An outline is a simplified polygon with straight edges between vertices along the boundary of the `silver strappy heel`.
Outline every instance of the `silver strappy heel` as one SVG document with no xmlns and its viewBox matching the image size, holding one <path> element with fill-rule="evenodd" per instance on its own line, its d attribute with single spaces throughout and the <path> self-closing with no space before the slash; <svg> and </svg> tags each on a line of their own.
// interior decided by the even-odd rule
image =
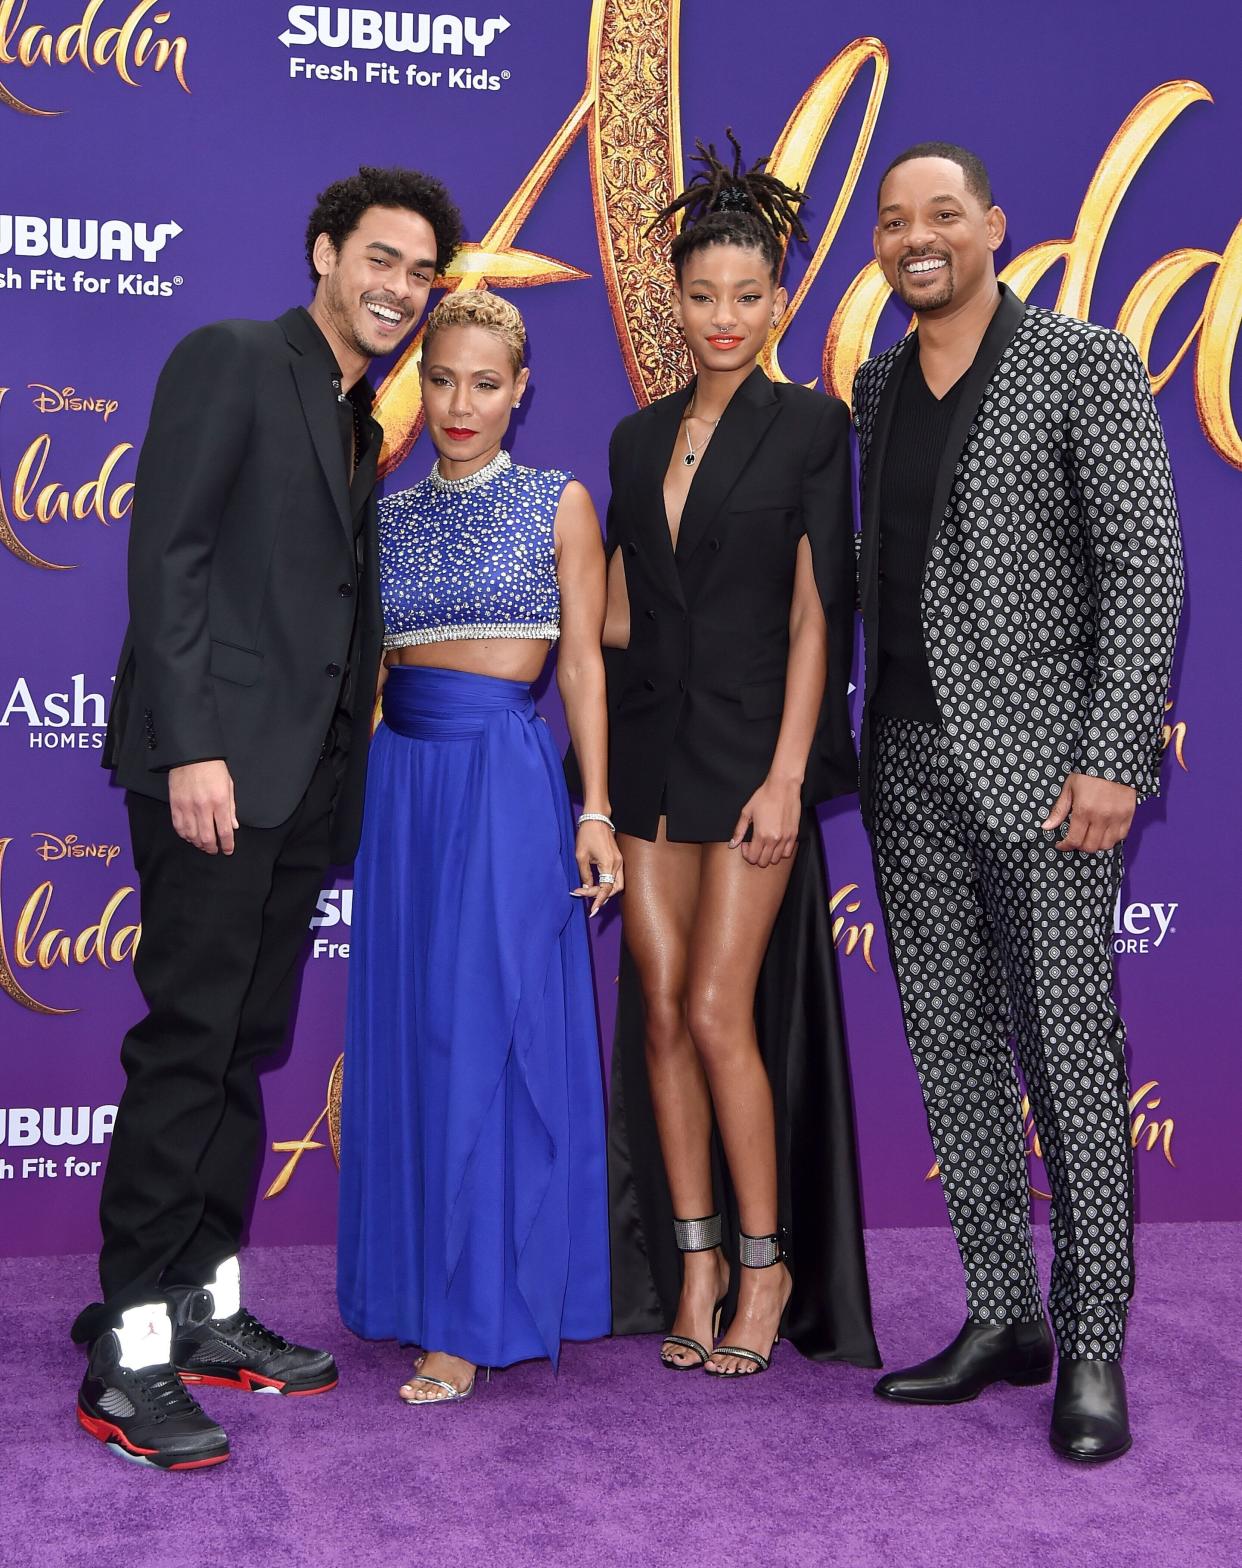
<svg viewBox="0 0 1242 1568">
<path fill-rule="evenodd" d="M 403 1387 L 420 1381 L 445 1391 L 442 1397 L 421 1400 L 408 1398 L 399 1393 L 402 1402 L 410 1406 L 440 1405 L 462 1401 L 470 1397 L 474 1390 L 477 1374 L 464 1390 L 459 1390 L 452 1384 L 447 1381 L 422 1374 L 412 1374 Z"/>
<path fill-rule="evenodd" d="M 408 1406 L 438 1405 L 461 1402 L 469 1398 L 473 1394 L 477 1378 L 477 1369 L 465 1390 L 459 1390 L 451 1382 L 424 1374 L 418 1371 L 425 1359 L 425 1353 L 415 1363 L 415 1370 L 400 1387 L 405 1388 L 416 1382 L 425 1382 L 434 1387 L 445 1391 L 442 1397 L 420 1400 L 406 1397 L 399 1389 L 398 1397 Z M 490 1383 L 490 1366 L 486 1371 L 486 1380 Z"/>
</svg>

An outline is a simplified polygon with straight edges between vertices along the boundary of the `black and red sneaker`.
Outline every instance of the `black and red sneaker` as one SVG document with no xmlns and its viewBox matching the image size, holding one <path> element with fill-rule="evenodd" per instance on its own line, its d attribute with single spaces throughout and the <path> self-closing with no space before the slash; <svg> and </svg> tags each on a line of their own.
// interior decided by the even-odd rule
<svg viewBox="0 0 1242 1568">
<path fill-rule="evenodd" d="M 218 1465 L 229 1458 L 229 1439 L 188 1394 L 172 1364 L 157 1364 L 134 1370 L 120 1364 L 121 1348 L 116 1333 L 109 1331 L 93 1343 L 77 1404 L 78 1420 L 84 1429 L 114 1452 L 132 1462 L 167 1470 L 186 1470 Z"/>
<path fill-rule="evenodd" d="M 335 1360 L 328 1352 L 295 1345 L 265 1327 L 244 1308 L 226 1318 L 210 1317 L 215 1301 L 209 1289 L 182 1288 L 167 1293 L 173 1320 L 172 1360 L 185 1383 L 224 1386 L 255 1392 L 305 1396 L 326 1392 L 335 1387 L 339 1376 Z"/>
</svg>

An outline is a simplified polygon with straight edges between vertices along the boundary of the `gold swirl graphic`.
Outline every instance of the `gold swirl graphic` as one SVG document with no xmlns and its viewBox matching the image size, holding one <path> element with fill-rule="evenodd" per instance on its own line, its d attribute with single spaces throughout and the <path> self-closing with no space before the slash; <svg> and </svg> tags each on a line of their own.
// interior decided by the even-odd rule
<svg viewBox="0 0 1242 1568">
<path fill-rule="evenodd" d="M 324 1106 L 301 1139 L 274 1141 L 271 1145 L 272 1152 L 285 1154 L 289 1157 L 263 1194 L 264 1201 L 277 1197 L 286 1190 L 305 1154 L 325 1148 L 324 1143 L 314 1137 L 322 1124 L 327 1120 L 329 1144 L 337 1169 L 340 1164 L 341 1095 L 342 1091 L 344 1057 L 341 1053 L 334 1063 L 330 1072 Z"/>
<path fill-rule="evenodd" d="M 654 216 L 675 198 L 682 184 L 682 155 L 678 93 L 680 0 L 594 0 L 589 48 L 588 81 L 596 84 L 597 98 L 589 142 L 593 203 L 604 281 L 625 368 L 637 405 L 643 406 L 683 385 L 694 370 L 674 315 L 666 231 L 647 232 Z"/>
<path fill-rule="evenodd" d="M 515 288 L 585 279 L 589 274 L 556 259 L 515 247 L 513 242 L 556 167 L 581 131 L 593 103 L 593 92 L 586 91 L 480 242 L 465 244 L 442 279 L 436 280 L 447 289 Z M 418 369 L 425 331 L 421 328 L 377 390 L 373 413 L 386 433 L 379 463 L 379 477 L 383 477 L 402 463 L 422 430 L 423 417 Z"/>
<path fill-rule="evenodd" d="M 343 1052 L 337 1059 L 330 1073 L 327 1095 L 327 1115 L 330 1146 L 335 1162 L 339 1170 L 340 1160 L 341 1107 L 343 1084 L 344 1058 Z"/>
</svg>

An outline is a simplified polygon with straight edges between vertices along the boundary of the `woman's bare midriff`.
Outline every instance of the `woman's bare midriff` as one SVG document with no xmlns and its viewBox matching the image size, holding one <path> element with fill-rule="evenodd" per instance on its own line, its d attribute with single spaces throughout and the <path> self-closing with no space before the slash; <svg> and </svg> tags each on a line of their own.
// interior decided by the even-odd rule
<svg viewBox="0 0 1242 1568">
<path fill-rule="evenodd" d="M 390 650 L 385 659 L 386 664 L 442 668 L 526 683 L 534 682 L 543 670 L 551 645 L 547 639 L 524 639 L 499 638 L 461 640 L 411 646 Z"/>
</svg>

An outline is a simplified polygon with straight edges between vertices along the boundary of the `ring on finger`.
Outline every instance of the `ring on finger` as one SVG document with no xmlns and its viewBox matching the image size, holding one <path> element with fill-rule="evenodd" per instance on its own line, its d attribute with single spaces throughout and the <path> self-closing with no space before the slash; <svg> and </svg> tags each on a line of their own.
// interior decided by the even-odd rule
<svg viewBox="0 0 1242 1568">
<path fill-rule="evenodd" d="M 616 881 L 616 876 L 612 873 L 601 871 L 598 877 L 599 884 L 603 886 L 613 885 Z"/>
</svg>

